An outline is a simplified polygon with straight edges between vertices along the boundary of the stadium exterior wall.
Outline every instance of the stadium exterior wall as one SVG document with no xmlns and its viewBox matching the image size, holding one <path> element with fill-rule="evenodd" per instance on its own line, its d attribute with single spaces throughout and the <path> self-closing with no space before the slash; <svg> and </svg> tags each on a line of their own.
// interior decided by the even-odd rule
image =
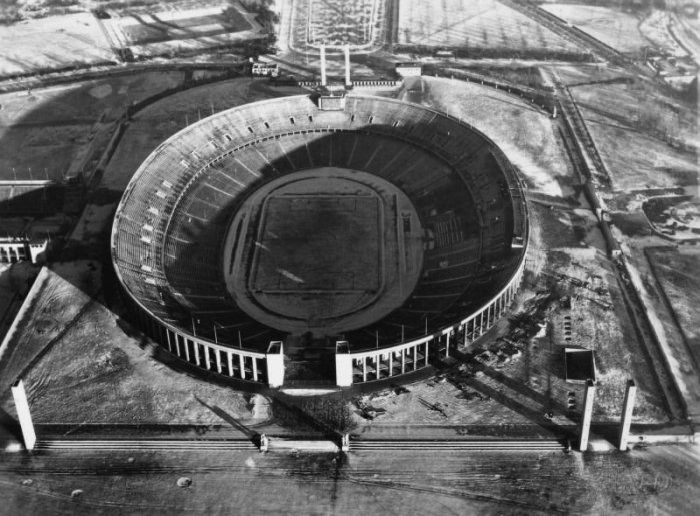
<svg viewBox="0 0 700 516">
<path fill-rule="evenodd" d="M 348 353 L 336 352 L 336 377 L 341 387 L 394 377 L 427 367 L 450 356 L 450 351 L 460 345 L 465 346 L 477 340 L 491 328 L 509 308 L 516 296 L 524 274 L 529 238 L 524 238 L 525 246 L 517 269 L 507 284 L 496 295 L 477 310 L 458 322 L 422 338 L 374 350 Z M 154 317 L 128 293 L 134 303 L 141 327 L 153 339 L 178 358 L 207 371 L 238 380 L 267 384 L 273 388 L 282 387 L 284 372 L 281 358 L 283 354 L 282 346 L 271 342 L 266 353 L 233 348 L 221 345 L 185 332 Z M 348 358 L 339 360 L 340 355 Z"/>
<path fill-rule="evenodd" d="M 374 350 L 350 353 L 346 353 L 348 360 L 336 360 L 336 378 L 352 378 L 351 382 L 338 383 L 344 387 L 353 384 L 385 379 L 421 369 L 450 356 L 450 349 L 460 345 L 465 346 L 477 340 L 491 328 L 508 309 L 516 296 L 523 277 L 527 251 L 526 248 L 515 273 L 505 287 L 484 305 L 461 321 L 432 334 L 412 341 Z"/>
<path fill-rule="evenodd" d="M 514 217 L 520 216 L 519 225 L 515 224 L 522 250 L 518 266 L 506 285 L 492 298 L 471 314 L 467 314 L 462 320 L 418 339 L 367 351 L 351 352 L 337 352 L 336 357 L 336 375 L 339 387 L 380 380 L 405 374 L 427 367 L 450 356 L 451 349 L 474 342 L 488 331 L 508 309 L 516 296 L 523 277 L 529 239 L 527 205 L 524 197 L 519 196 L 519 201 L 513 198 Z M 284 381 L 283 350 L 282 343 L 278 341 L 270 342 L 266 353 L 223 345 L 196 335 L 196 331 L 188 332 L 158 318 L 127 288 L 113 255 L 113 264 L 120 283 L 133 307 L 135 315 L 145 333 L 171 354 L 188 363 L 211 373 L 237 380 L 266 385 L 272 388 L 282 387 Z M 439 113 L 443 116 L 467 125 L 489 144 L 508 177 L 510 183 L 515 183 L 518 191 L 522 193 L 522 185 L 518 175 L 503 153 L 488 137 L 472 126 L 452 116 Z M 190 126 L 170 137 L 157 148 L 134 175 L 126 191 L 131 188 L 152 158 L 165 147 L 179 138 Z M 117 212 L 122 208 L 123 197 Z M 116 232 L 113 227 L 112 241 Z"/>
</svg>

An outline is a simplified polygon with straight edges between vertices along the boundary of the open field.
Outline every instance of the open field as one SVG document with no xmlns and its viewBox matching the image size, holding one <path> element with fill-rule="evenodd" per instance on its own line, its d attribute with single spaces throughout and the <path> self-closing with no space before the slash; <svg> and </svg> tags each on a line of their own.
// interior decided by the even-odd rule
<svg viewBox="0 0 700 516">
<path fill-rule="evenodd" d="M 0 57 L 0 76 L 29 73 L 81 64 L 97 63 L 106 61 L 115 62 L 116 58 L 98 24 L 94 16 L 88 12 L 28 20 L 9 25 L 0 25 L 0 48 L 4 49 Z"/>
<path fill-rule="evenodd" d="M 649 16 L 644 19 L 640 25 L 641 32 L 658 48 L 673 55 L 680 57 L 688 55 L 688 52 L 679 44 L 674 35 L 669 29 L 673 24 L 671 13 L 661 10 L 654 10 Z"/>
<path fill-rule="evenodd" d="M 651 91 L 648 85 L 642 83 L 628 84 L 590 84 L 568 87 L 579 107 L 586 109 L 589 114 L 596 114 L 609 119 L 609 122 L 621 124 L 658 138 L 673 138 L 700 146 L 700 135 L 698 131 L 698 114 L 672 98 Z"/>
<path fill-rule="evenodd" d="M 635 53 L 641 51 L 643 47 L 650 44 L 639 29 L 640 20 L 632 14 L 614 8 L 582 4 L 559 4 L 545 3 L 541 8 L 561 18 L 597 39 L 621 52 L 630 52 Z"/>
<path fill-rule="evenodd" d="M 149 73 L 78 83 L 70 85 L 0 95 L 0 179 L 50 179 L 59 180 L 70 171 L 73 160 L 82 161 L 91 157 L 84 153 L 96 152 L 104 145 L 114 129 L 112 122 L 122 116 L 125 106 L 177 85 L 184 79 L 184 72 L 167 73 Z"/>
<path fill-rule="evenodd" d="M 78 461 L 70 455 L 4 456 L 0 477 L 4 490 L 5 507 L 15 513 L 78 515 L 139 513 L 160 514 L 233 514 L 241 511 L 254 516 L 282 511 L 291 514 L 357 515 L 380 512 L 389 516 L 413 513 L 426 515 L 465 514 L 485 515 L 574 513 L 591 514 L 692 514 L 696 506 L 700 482 L 697 466 L 700 454 L 696 445 L 631 451 L 627 454 L 580 455 L 559 453 L 519 454 L 456 452 L 437 454 L 428 451 L 394 452 L 357 451 L 341 457 L 335 454 L 269 453 L 238 451 L 183 453 L 103 453 L 85 452 Z M 193 481 L 188 488 L 178 487 L 177 480 L 185 476 Z M 70 496 L 74 489 L 83 490 L 77 499 Z"/>
<path fill-rule="evenodd" d="M 239 3 L 224 3 L 218 2 L 202 5 L 185 2 L 176 2 L 171 4 L 164 3 L 156 7 L 144 8 L 133 10 L 108 9 L 109 17 L 99 20 L 108 36 L 111 45 L 116 48 L 128 48 L 135 57 L 152 56 L 185 51 L 206 51 L 208 48 L 232 44 L 243 40 L 265 36 L 262 26 L 255 21 L 255 15 L 244 10 Z"/>
<path fill-rule="evenodd" d="M 222 423 L 221 418 L 211 406 L 249 422 L 255 417 L 244 395 L 180 373 L 175 383 L 167 366 L 152 357 L 152 349 L 135 334 L 131 334 L 128 326 L 102 304 L 99 294 L 99 274 L 89 269 L 84 262 L 72 262 L 40 277 L 40 292 L 33 305 L 33 312 L 17 330 L 12 341 L 17 347 L 10 359 L 2 355 L 3 392 L 10 394 L 7 385 L 20 373 L 24 377 L 35 423 L 92 424 L 123 423 L 201 424 Z M 1 402 L 8 412 L 14 413 L 12 402 L 5 396 Z"/>
<path fill-rule="evenodd" d="M 694 420 L 700 413 L 700 378 L 697 373 L 696 362 L 682 332 L 672 306 L 663 291 L 669 283 L 661 284 L 662 278 L 656 277 L 655 269 L 656 261 L 653 246 L 664 245 L 668 243 L 656 237 L 647 238 L 638 238 L 620 239 L 626 249 L 628 260 L 630 278 L 643 301 L 651 325 L 673 376 L 679 392 L 683 397 L 688 417 Z M 683 263 L 679 255 L 671 257 L 670 263 L 675 264 Z"/>
<path fill-rule="evenodd" d="M 696 364 L 700 363 L 700 313 L 696 310 L 700 303 L 700 257 L 697 252 L 690 252 L 668 248 L 653 248 L 646 251 L 647 255 L 652 266 L 656 277 L 676 318 L 689 352 Z"/>
<path fill-rule="evenodd" d="M 423 77 L 407 84 L 407 91 L 401 94 L 405 100 L 420 102 L 444 111 L 472 125 L 492 139 L 506 154 L 514 165 L 520 170 L 528 187 L 544 194 L 565 198 L 574 195 L 574 172 L 561 142 L 556 125 L 549 116 L 516 97 L 497 90 L 472 83 L 427 77 Z M 419 95 L 421 88 L 425 92 Z"/>
<path fill-rule="evenodd" d="M 439 47 L 452 47 L 468 49 L 536 50 L 576 52 L 580 49 L 524 15 L 494 0 L 446 0 L 439 4 L 417 0 L 407 0 L 400 3 L 399 14 L 398 43 L 404 45 Z"/>
<path fill-rule="evenodd" d="M 613 188 L 620 190 L 630 190 L 648 188 L 665 188 L 698 184 L 699 170 L 696 158 L 691 154 L 678 151 L 663 142 L 639 132 L 617 125 L 608 121 L 599 121 L 584 108 L 580 108 L 588 129 L 611 177 Z"/>
</svg>

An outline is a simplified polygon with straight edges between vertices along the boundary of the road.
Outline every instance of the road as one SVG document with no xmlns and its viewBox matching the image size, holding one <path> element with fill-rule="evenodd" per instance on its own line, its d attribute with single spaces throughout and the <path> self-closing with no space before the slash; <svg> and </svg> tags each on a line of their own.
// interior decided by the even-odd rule
<svg viewBox="0 0 700 516">
<path fill-rule="evenodd" d="M 63 452 L 46 452 L 30 456 L 19 454 L 0 454 L 0 482 L 3 492 L 2 514 L 114 514 L 133 513 L 166 514 L 192 513 L 223 514 L 409 514 L 482 514 L 543 513 L 632 510 L 691 513 L 700 496 L 700 473 L 696 466 L 700 456 L 697 445 L 597 455 L 557 452 L 517 453 L 409 451 L 360 451 L 348 455 L 285 452 L 261 454 L 255 451 L 149 452 L 112 452 L 86 451 L 76 455 Z M 177 482 L 182 476 L 192 480 L 189 488 L 178 487 Z"/>
</svg>

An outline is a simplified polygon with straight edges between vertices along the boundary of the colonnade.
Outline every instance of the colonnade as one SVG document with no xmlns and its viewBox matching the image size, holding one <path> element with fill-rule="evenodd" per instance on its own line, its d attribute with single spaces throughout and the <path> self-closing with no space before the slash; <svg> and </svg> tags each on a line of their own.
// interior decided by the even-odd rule
<svg viewBox="0 0 700 516">
<path fill-rule="evenodd" d="M 515 298 L 523 276 L 525 262 L 524 255 L 515 274 L 503 289 L 479 309 L 455 325 L 449 326 L 435 333 L 409 342 L 374 350 L 355 352 L 349 352 L 349 345 L 344 341 L 338 342 L 336 349 L 336 382 L 338 386 L 345 387 L 355 384 L 384 379 L 421 369 L 450 356 L 450 350 L 460 345 L 465 346 L 475 341 L 488 331 L 506 311 Z"/>
</svg>

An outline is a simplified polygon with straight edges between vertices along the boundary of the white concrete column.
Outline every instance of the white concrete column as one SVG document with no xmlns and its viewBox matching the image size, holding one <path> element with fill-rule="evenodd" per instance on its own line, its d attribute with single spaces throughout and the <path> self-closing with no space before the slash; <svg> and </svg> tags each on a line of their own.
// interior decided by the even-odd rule
<svg viewBox="0 0 700 516">
<path fill-rule="evenodd" d="M 216 361 L 217 372 L 221 374 L 222 372 L 221 352 L 220 350 L 214 350 Z"/>
<path fill-rule="evenodd" d="M 451 331 L 446 334 L 446 340 L 445 355 L 447 359 L 449 356 L 449 351 L 450 341 Z"/>
<path fill-rule="evenodd" d="M 338 341 L 336 344 L 335 363 L 336 371 L 336 385 L 340 387 L 348 387 L 352 385 L 353 381 L 353 361 L 351 355 L 350 355 L 347 341 Z"/>
<path fill-rule="evenodd" d="M 584 398 L 584 404 L 582 418 L 579 427 L 579 433 L 580 437 L 579 442 L 579 450 L 584 451 L 587 449 L 590 432 L 590 428 L 592 417 L 594 400 L 596 387 L 594 382 L 592 380 L 588 380 L 586 387 Z"/>
<path fill-rule="evenodd" d="M 233 377 L 234 375 L 233 362 L 233 355 L 231 352 L 227 352 L 227 364 L 228 368 L 229 376 Z"/>
<path fill-rule="evenodd" d="M 241 379 L 245 379 L 246 376 L 245 371 L 245 367 L 244 356 L 241 354 L 238 355 L 239 361 L 239 371 Z"/>
<path fill-rule="evenodd" d="M 320 56 L 321 78 L 321 86 L 327 86 L 326 68 L 325 45 L 324 47 L 323 43 L 320 47 Z"/>
<path fill-rule="evenodd" d="M 619 449 L 624 452 L 627 448 L 629 434 L 635 401 L 637 388 L 634 380 L 630 379 L 627 384 L 623 405 L 619 434 Z"/>
<path fill-rule="evenodd" d="M 374 356 L 375 366 L 375 377 L 376 379 L 380 379 L 380 374 L 381 356 L 382 355 L 378 354 Z"/>
<path fill-rule="evenodd" d="M 186 338 L 184 339 L 185 349 L 185 357 L 188 362 L 190 361 L 190 352 L 189 354 L 190 342 L 192 342 L 188 339 Z"/>
<path fill-rule="evenodd" d="M 424 361 L 426 368 L 429 364 L 429 341 L 426 341 L 425 344 L 425 350 Z"/>
<path fill-rule="evenodd" d="M 366 382 L 367 380 L 367 357 L 363 357 L 363 382 Z"/>
<path fill-rule="evenodd" d="M 172 352 L 171 332 L 168 328 L 165 328 L 166 335 L 166 339 L 167 345 L 169 352 Z"/>
<path fill-rule="evenodd" d="M 254 381 L 258 381 L 258 375 L 257 358 L 253 357 L 251 358 L 252 364 L 252 369 L 253 379 Z"/>
<path fill-rule="evenodd" d="M 414 345 L 413 348 L 413 370 L 415 371 L 417 368 L 417 363 L 418 357 L 417 359 L 418 349 L 418 345 Z"/>
<path fill-rule="evenodd" d="M 36 435 L 30 412 L 23 381 L 19 379 L 11 387 L 13 397 L 22 433 L 25 448 L 30 451 L 33 450 L 36 443 Z"/>
<path fill-rule="evenodd" d="M 345 63 L 345 86 L 347 87 L 351 86 L 350 71 L 350 52 L 349 45 L 345 45 L 344 49 Z"/>
<path fill-rule="evenodd" d="M 195 360 L 195 364 L 198 366 L 200 366 L 200 357 L 199 346 L 197 342 L 195 341 L 193 341 L 194 350 Z"/>
<path fill-rule="evenodd" d="M 206 368 L 204 369 L 210 370 L 210 351 L 208 346 L 204 344 L 205 363 L 204 367 Z"/>
<path fill-rule="evenodd" d="M 405 372 L 405 364 L 406 352 L 406 348 L 403 348 L 401 351 L 401 373 L 404 374 Z"/>
<path fill-rule="evenodd" d="M 272 388 L 281 387 L 284 383 L 284 358 L 283 345 L 282 341 L 273 341 L 269 344 L 266 356 L 266 369 L 268 385 Z"/>
</svg>

